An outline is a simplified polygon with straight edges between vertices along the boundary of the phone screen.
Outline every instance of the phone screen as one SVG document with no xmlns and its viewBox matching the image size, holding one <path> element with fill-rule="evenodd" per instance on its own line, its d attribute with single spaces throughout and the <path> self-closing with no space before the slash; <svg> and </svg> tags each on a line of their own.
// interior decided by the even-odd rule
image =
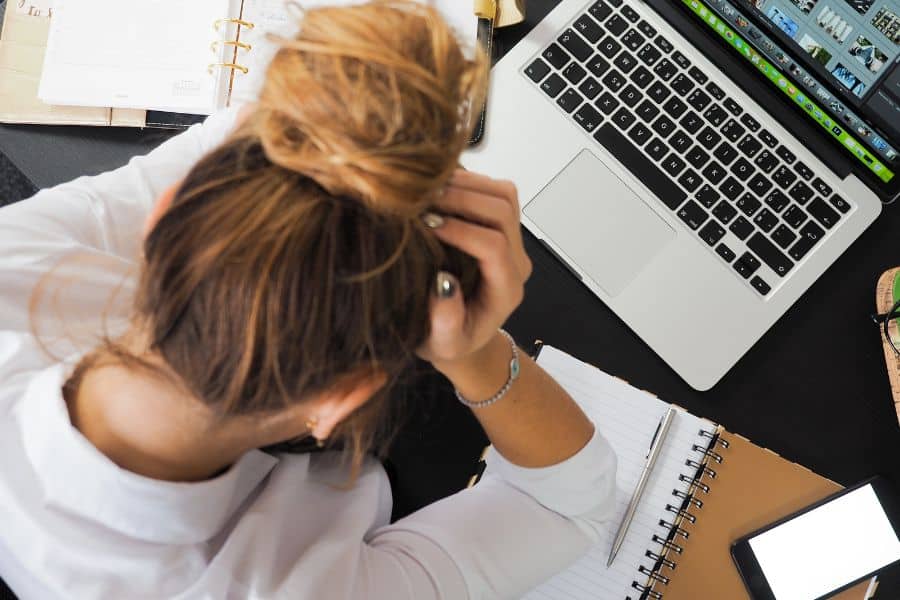
<svg viewBox="0 0 900 600">
<path fill-rule="evenodd" d="M 850 492 L 749 539 L 749 545 L 774 595 L 777 600 L 813 600 L 878 570 L 900 558 L 900 541 L 871 483 Z"/>
</svg>

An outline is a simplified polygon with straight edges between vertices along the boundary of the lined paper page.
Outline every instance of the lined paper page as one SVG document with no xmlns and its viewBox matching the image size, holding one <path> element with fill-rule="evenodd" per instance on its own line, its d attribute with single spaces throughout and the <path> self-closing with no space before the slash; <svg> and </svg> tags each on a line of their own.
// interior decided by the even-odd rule
<svg viewBox="0 0 900 600">
<path fill-rule="evenodd" d="M 665 510 L 667 503 L 680 508 L 681 500 L 671 494 L 676 489 L 687 492 L 688 484 L 678 480 L 680 474 L 693 475 L 694 470 L 685 465 L 685 459 L 702 460 L 702 455 L 692 449 L 694 444 L 707 447 L 709 440 L 699 435 L 700 430 L 713 431 L 716 425 L 679 409 L 624 542 L 612 566 L 607 570 L 606 564 L 616 532 L 644 465 L 657 425 L 670 405 L 552 347 L 544 347 L 538 362 L 578 403 L 610 443 L 618 456 L 616 511 L 599 543 L 576 564 L 526 595 L 527 600 L 556 600 L 637 599 L 641 593 L 630 586 L 634 580 L 644 585 L 648 578 L 637 570 L 642 565 L 652 569 L 654 561 L 644 555 L 647 550 L 660 552 L 660 546 L 652 541 L 654 533 L 665 539 L 669 531 L 659 524 L 660 518 L 673 523 L 676 515 Z"/>
</svg>

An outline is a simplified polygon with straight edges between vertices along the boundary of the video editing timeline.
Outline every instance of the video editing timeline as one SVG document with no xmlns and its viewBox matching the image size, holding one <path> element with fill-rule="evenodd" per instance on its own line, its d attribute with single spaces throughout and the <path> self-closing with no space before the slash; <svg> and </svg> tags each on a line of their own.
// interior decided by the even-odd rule
<svg viewBox="0 0 900 600">
<path fill-rule="evenodd" d="M 826 110 L 819 103 L 827 91 L 818 81 L 792 60 L 788 53 L 756 27 L 727 0 L 706 0 L 708 5 L 698 0 L 681 0 L 684 4 L 764 75 L 807 114 L 879 178 L 886 183 L 893 180 L 895 172 L 861 143 L 859 139 L 867 139 L 874 151 L 877 144 L 873 143 L 876 136 L 881 142 L 882 150 L 875 150 L 885 159 L 898 157 L 898 151 L 891 146 L 845 104 L 829 93 L 829 106 L 834 105 L 838 109 Z M 737 32 L 741 32 L 757 42 L 759 51 Z M 747 0 L 755 5 L 764 5 L 777 0 Z M 815 5 L 816 0 L 788 0 L 792 2 L 804 2 Z M 792 73 L 796 81 L 792 81 L 787 73 Z"/>
</svg>

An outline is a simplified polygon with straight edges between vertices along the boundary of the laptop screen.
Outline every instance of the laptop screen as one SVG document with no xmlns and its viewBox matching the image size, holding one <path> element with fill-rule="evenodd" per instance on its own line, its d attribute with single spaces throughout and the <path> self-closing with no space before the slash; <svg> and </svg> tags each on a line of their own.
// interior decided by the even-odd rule
<svg viewBox="0 0 900 600">
<path fill-rule="evenodd" d="M 897 0 L 681 0 L 707 27 L 748 61 L 807 117 L 816 123 L 862 167 L 857 170 L 884 197 L 892 197 L 900 188 L 900 9 Z"/>
</svg>

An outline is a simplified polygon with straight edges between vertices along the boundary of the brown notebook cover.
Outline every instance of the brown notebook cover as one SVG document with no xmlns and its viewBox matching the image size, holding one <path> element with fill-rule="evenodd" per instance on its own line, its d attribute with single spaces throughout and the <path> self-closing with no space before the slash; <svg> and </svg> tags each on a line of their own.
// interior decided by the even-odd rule
<svg viewBox="0 0 900 600">
<path fill-rule="evenodd" d="M 654 582 L 652 590 L 666 600 L 695 600 L 712 597 L 731 600 L 750 599 L 731 557 L 731 544 L 737 539 L 800 509 L 838 490 L 841 486 L 719 427 L 703 468 L 697 471 L 694 497 L 702 503 L 702 507 L 686 501 L 684 509 L 697 519 L 692 523 L 682 516 L 677 524 L 678 528 L 670 537 L 672 545 L 663 557 L 676 567 L 660 562 L 658 574 L 668 579 L 668 583 Z M 841 600 L 864 600 L 869 585 L 868 580 L 834 597 Z"/>
</svg>

